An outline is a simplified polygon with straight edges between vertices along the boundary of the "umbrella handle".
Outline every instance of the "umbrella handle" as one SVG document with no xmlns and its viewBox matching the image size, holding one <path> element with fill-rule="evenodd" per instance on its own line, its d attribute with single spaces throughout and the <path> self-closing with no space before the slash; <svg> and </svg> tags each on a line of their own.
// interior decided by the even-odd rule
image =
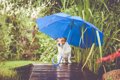
<svg viewBox="0 0 120 80">
<path fill-rule="evenodd" d="M 58 67 L 62 59 L 62 55 L 61 55 L 60 59 L 57 64 L 56 62 L 55 64 L 55 62 L 54 58 L 55 60 L 54 56 L 52 59 L 52 64 L 56 67 Z"/>
</svg>

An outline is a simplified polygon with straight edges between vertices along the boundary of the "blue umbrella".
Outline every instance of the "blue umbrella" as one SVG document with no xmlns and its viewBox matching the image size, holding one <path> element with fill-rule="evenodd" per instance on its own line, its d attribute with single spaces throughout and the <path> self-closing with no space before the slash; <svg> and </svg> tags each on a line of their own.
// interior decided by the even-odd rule
<svg viewBox="0 0 120 80">
<path fill-rule="evenodd" d="M 54 14 L 40 18 L 37 19 L 36 22 L 38 25 L 40 31 L 48 35 L 54 39 L 55 39 L 59 38 L 64 37 L 66 38 L 68 43 L 71 45 L 78 47 L 84 48 L 88 48 L 92 46 L 93 42 L 96 46 L 102 45 L 103 43 L 103 33 L 97 28 L 92 24 L 86 21 L 79 17 L 75 16 L 71 16 L 67 14 L 63 13 L 58 13 Z M 99 35 L 99 40 L 98 38 Z"/>
</svg>

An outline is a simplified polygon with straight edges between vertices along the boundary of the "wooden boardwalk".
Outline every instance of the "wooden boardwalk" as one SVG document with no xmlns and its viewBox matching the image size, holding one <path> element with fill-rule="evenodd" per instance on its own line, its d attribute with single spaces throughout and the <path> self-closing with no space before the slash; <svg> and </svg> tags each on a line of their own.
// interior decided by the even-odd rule
<svg viewBox="0 0 120 80">
<path fill-rule="evenodd" d="M 86 67 L 82 73 L 81 69 L 81 66 L 76 64 L 60 64 L 60 66 L 58 67 L 54 67 L 53 65 L 45 64 L 34 64 L 32 70 L 29 80 L 97 80 L 97 78 L 95 74 L 88 69 Z"/>
</svg>

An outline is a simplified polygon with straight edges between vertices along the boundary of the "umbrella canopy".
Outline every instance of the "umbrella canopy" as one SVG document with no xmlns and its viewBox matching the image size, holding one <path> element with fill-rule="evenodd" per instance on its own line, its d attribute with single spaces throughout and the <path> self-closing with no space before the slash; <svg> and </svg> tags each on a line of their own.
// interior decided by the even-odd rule
<svg viewBox="0 0 120 80">
<path fill-rule="evenodd" d="M 55 39 L 59 38 L 64 37 L 66 38 L 68 43 L 71 45 L 83 48 L 87 48 L 91 47 L 94 42 L 96 46 L 98 46 L 100 42 L 100 45 L 104 44 L 103 43 L 103 33 L 97 28 L 92 24 L 88 22 L 87 22 L 81 18 L 76 16 L 71 16 L 67 14 L 63 13 L 57 13 L 52 15 L 51 15 L 40 18 L 37 19 L 36 22 L 38 25 L 40 31 L 48 35 L 54 39 Z M 99 36 L 99 41 L 98 39 Z"/>
</svg>

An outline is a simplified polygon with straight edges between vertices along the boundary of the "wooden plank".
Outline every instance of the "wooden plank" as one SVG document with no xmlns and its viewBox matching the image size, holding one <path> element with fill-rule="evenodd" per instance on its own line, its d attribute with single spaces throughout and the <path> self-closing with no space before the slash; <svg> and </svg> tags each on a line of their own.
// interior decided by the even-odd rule
<svg viewBox="0 0 120 80">
<path fill-rule="evenodd" d="M 60 64 L 60 66 L 58 67 L 54 67 L 53 65 L 47 64 L 49 65 L 45 64 L 36 64 L 32 65 L 34 66 L 32 70 L 32 74 L 31 72 L 30 79 L 28 80 L 97 80 L 96 77 L 96 75 L 88 69 L 86 67 L 85 72 L 82 72 L 81 69 L 80 65 L 74 64 Z M 87 78 L 88 77 L 90 78 Z"/>
</svg>

